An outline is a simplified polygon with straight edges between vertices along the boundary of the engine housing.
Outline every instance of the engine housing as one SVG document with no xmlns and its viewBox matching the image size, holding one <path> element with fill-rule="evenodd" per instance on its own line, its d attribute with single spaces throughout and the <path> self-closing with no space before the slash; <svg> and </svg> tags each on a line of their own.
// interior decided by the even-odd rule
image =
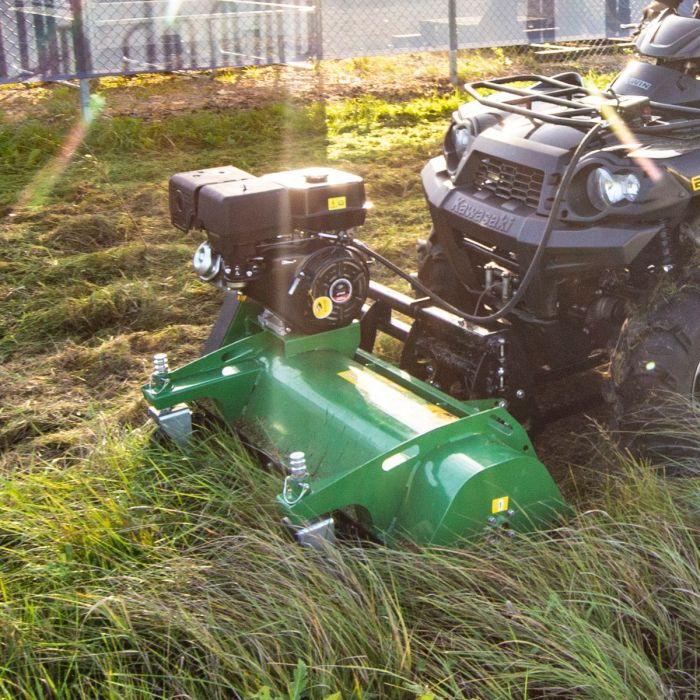
<svg viewBox="0 0 700 700">
<path fill-rule="evenodd" d="M 194 228 L 204 230 L 207 236 L 194 255 L 193 267 L 201 279 L 226 288 L 242 291 L 272 310 L 292 329 L 310 333 L 346 325 L 359 316 L 367 293 L 369 274 L 365 258 L 352 244 L 348 231 L 364 222 L 366 210 L 364 183 L 360 177 L 331 168 L 313 168 L 273 173 L 258 177 L 231 166 L 175 174 L 170 181 L 170 211 L 172 224 L 186 232 Z"/>
</svg>

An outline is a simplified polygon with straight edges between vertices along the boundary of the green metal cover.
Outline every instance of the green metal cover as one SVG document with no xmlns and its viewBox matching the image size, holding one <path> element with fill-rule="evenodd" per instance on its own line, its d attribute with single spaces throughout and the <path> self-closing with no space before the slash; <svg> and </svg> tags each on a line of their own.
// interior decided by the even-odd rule
<svg viewBox="0 0 700 700">
<path fill-rule="evenodd" d="M 242 302 L 226 337 L 226 346 L 169 374 L 166 378 L 142 388 L 146 399 L 158 410 L 207 398 L 214 400 L 224 418 L 284 464 L 289 452 L 304 451 L 309 473 L 304 483 L 292 483 L 292 493 L 282 493 L 277 500 L 292 522 L 301 523 L 347 509 L 361 516 L 379 538 L 389 543 L 405 538 L 420 544 L 450 545 L 492 528 L 505 527 L 523 531 L 540 528 L 552 522 L 568 507 L 546 469 L 536 457 L 525 430 L 493 400 L 461 402 L 358 349 L 360 333 L 358 323 L 336 330 L 307 336 L 279 335 L 257 321 L 262 307 L 251 301 Z"/>
</svg>

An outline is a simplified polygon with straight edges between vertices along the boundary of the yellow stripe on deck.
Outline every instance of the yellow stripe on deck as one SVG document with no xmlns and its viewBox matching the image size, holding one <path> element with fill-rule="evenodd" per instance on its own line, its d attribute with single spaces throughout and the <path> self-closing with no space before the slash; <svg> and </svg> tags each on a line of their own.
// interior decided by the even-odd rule
<svg viewBox="0 0 700 700">
<path fill-rule="evenodd" d="M 426 432 L 458 420 L 458 417 L 450 413 L 444 409 L 417 396 L 412 392 L 377 374 L 364 369 L 352 367 L 347 370 L 337 373 L 341 378 L 355 385 L 367 403 L 418 433 Z"/>
</svg>

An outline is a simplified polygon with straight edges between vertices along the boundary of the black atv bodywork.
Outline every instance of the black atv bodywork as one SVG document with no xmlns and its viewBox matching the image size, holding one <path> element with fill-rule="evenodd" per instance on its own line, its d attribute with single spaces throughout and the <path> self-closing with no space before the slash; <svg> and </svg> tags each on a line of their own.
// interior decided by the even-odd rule
<svg viewBox="0 0 700 700">
<path fill-rule="evenodd" d="M 443 155 L 428 162 L 421 176 L 434 227 L 428 241 L 420 247 L 419 281 L 474 319 L 461 325 L 471 351 L 469 367 L 453 339 L 417 320 L 405 345 L 403 367 L 459 396 L 502 396 L 516 416 L 537 417 L 538 387 L 552 377 L 563 378 L 608 360 L 620 343 L 621 328 L 642 314 L 661 285 L 687 286 L 700 231 L 700 84 L 696 77 L 700 60 L 700 20 L 665 13 L 642 29 L 636 49 L 653 61 L 632 61 L 603 93 L 585 87 L 580 76 L 572 72 L 549 78 L 530 74 L 472 83 L 465 87 L 474 100 L 458 108 L 444 140 Z M 608 177 L 599 168 L 629 187 L 628 199 L 610 203 L 598 182 Z M 547 245 L 528 286 L 511 304 L 545 236 Z M 690 347 L 691 395 L 697 391 L 700 348 Z M 583 154 L 576 151 L 588 132 L 596 128 Z M 571 181 L 553 207 L 564 175 Z M 508 311 L 496 320 L 480 322 L 504 308 Z"/>
</svg>

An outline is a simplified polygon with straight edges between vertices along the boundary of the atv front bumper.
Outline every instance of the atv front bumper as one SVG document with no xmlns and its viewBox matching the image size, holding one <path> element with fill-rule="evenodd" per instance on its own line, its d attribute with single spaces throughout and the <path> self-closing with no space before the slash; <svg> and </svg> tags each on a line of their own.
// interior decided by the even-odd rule
<svg viewBox="0 0 700 700">
<path fill-rule="evenodd" d="M 495 248 L 515 267 L 526 268 L 543 236 L 548 219 L 529 206 L 510 200 L 502 199 L 490 192 L 467 186 L 456 187 L 448 175 L 444 158 L 440 156 L 429 161 L 422 171 L 422 181 L 437 237 L 442 240 L 446 236 L 451 236 L 464 246 L 486 255 Z M 562 277 L 614 267 L 624 267 L 629 265 L 662 228 L 662 224 L 632 221 L 627 225 L 609 225 L 599 221 L 592 225 L 578 224 L 567 227 L 557 224 L 552 232 L 547 249 L 545 274 L 552 277 Z"/>
</svg>

